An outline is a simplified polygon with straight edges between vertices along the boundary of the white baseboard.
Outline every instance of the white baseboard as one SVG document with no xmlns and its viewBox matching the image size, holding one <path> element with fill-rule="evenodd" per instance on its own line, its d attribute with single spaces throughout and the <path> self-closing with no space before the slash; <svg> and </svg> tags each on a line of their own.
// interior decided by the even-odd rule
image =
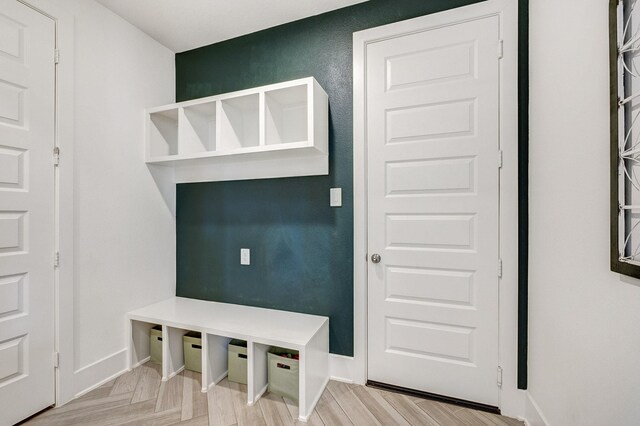
<svg viewBox="0 0 640 426">
<path fill-rule="evenodd" d="M 150 361 L 151 357 L 149 356 L 145 358 L 136 363 L 137 364 L 132 365 L 130 370 L 132 370 L 144 364 L 149 361 Z"/>
<path fill-rule="evenodd" d="M 306 416 L 299 415 L 298 421 L 306 423 L 309 420 L 319 401 L 330 379 L 331 378 L 327 378 L 324 382 L 322 386 L 323 391 L 318 393 L 315 397 L 315 398 L 312 404 L 311 403 L 311 408 L 310 412 L 308 412 Z"/>
<path fill-rule="evenodd" d="M 533 398 L 529 392 L 526 393 L 525 410 L 525 416 L 524 421 L 526 426 L 550 426 L 550 423 L 546 419 L 543 414 L 539 406 Z"/>
<path fill-rule="evenodd" d="M 216 385 L 226 377 L 228 376 L 228 370 L 227 370 L 221 374 L 221 375 L 214 379 L 212 385 Z"/>
<path fill-rule="evenodd" d="M 127 358 L 128 350 L 125 348 L 111 355 L 105 357 L 93 363 L 79 369 L 74 372 L 75 398 L 79 397 L 115 378 L 127 371 Z"/>
<path fill-rule="evenodd" d="M 164 377 L 160 380 L 163 382 L 164 382 L 168 381 L 180 373 L 185 369 L 185 365 L 179 368 L 179 369 L 172 373 L 167 377 L 166 378 Z"/>
<path fill-rule="evenodd" d="M 203 386 L 201 390 L 202 393 L 207 393 L 210 389 L 214 387 L 221 381 L 226 377 L 228 376 L 228 370 L 227 370 L 218 377 L 214 379 L 212 383 L 208 385 L 208 387 L 203 384 Z"/>
<path fill-rule="evenodd" d="M 356 383 L 355 376 L 355 359 L 352 357 L 334 354 L 329 354 L 329 375 L 331 380 L 349 383 Z M 361 385 L 365 383 L 357 383 Z"/>
<path fill-rule="evenodd" d="M 252 406 L 256 404 L 262 396 L 266 392 L 268 388 L 268 384 L 267 384 L 256 394 L 254 400 L 252 401 L 248 401 L 248 406 Z"/>
</svg>

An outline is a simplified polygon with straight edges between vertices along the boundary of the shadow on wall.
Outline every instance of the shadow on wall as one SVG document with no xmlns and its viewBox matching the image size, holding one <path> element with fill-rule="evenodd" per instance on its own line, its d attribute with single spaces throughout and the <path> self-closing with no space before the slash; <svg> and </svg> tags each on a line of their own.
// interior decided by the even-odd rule
<svg viewBox="0 0 640 426">
<path fill-rule="evenodd" d="M 176 213 L 176 193 L 174 185 L 173 169 L 157 165 L 147 164 L 147 166 L 151 175 L 154 180 L 167 207 L 175 218 Z"/>
</svg>

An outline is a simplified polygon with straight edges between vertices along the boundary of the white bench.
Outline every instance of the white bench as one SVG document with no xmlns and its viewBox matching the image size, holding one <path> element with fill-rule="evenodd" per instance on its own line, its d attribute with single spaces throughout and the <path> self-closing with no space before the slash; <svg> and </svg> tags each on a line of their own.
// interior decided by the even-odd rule
<svg viewBox="0 0 640 426">
<path fill-rule="evenodd" d="M 299 351 L 299 419 L 304 422 L 309 418 L 328 381 L 329 319 L 325 317 L 238 305 L 175 297 L 127 313 L 127 330 L 129 334 L 130 355 L 128 368 L 132 369 L 149 360 L 149 337 L 151 328 L 156 325 L 162 325 L 163 343 L 162 381 L 166 381 L 184 369 L 184 360 L 182 336 L 191 330 L 202 333 L 202 393 L 215 385 L 227 375 L 227 345 L 231 338 L 247 340 L 248 372 L 247 394 L 249 406 L 255 404 L 267 388 L 267 353 L 272 345 Z"/>
</svg>

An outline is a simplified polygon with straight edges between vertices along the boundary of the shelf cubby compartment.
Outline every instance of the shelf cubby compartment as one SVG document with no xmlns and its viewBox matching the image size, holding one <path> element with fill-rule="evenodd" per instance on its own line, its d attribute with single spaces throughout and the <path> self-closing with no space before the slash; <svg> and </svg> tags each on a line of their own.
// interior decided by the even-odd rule
<svg viewBox="0 0 640 426">
<path fill-rule="evenodd" d="M 150 360 L 151 356 L 150 349 L 150 340 L 151 330 L 155 327 L 160 325 L 158 324 L 143 321 L 131 320 L 129 329 L 130 331 L 130 364 L 132 369 Z"/>
<path fill-rule="evenodd" d="M 202 391 L 205 392 L 226 377 L 228 372 L 228 344 L 232 339 L 229 337 L 215 335 L 206 333 L 202 335 L 203 339 L 202 387 Z"/>
<path fill-rule="evenodd" d="M 167 381 L 182 371 L 185 368 L 183 341 L 183 336 L 190 332 L 191 330 L 162 325 L 163 343 L 162 381 Z"/>
<path fill-rule="evenodd" d="M 266 145 L 282 144 L 300 142 L 307 142 L 310 138 L 309 132 L 308 101 L 308 85 L 300 85 L 289 87 L 265 92 L 265 141 Z"/>
<path fill-rule="evenodd" d="M 217 104 L 216 101 L 188 106 L 181 108 L 180 125 L 180 140 L 178 152 L 182 155 L 195 154 L 205 152 L 211 152 L 216 150 L 216 132 Z"/>
<path fill-rule="evenodd" d="M 244 148 L 255 147 L 260 145 L 259 94 L 250 94 L 221 100 L 219 109 L 220 113 L 220 121 L 219 125 L 220 139 L 217 150 L 220 151 L 231 151 Z"/>
<path fill-rule="evenodd" d="M 168 109 L 150 113 L 149 117 L 147 135 L 148 139 L 147 141 L 148 147 L 147 152 L 149 158 L 167 157 L 178 154 L 178 143 L 179 139 L 178 130 L 178 109 Z"/>
</svg>

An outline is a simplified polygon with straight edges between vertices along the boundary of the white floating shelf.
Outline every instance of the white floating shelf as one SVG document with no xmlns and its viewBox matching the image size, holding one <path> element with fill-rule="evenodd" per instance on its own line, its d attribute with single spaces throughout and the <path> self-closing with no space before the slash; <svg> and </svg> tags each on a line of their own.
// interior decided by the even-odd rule
<svg viewBox="0 0 640 426">
<path fill-rule="evenodd" d="M 148 109 L 146 113 L 146 138 L 145 157 L 147 163 L 175 168 L 175 183 L 254 179 L 328 174 L 328 95 L 312 76 L 302 79 Z"/>
</svg>

